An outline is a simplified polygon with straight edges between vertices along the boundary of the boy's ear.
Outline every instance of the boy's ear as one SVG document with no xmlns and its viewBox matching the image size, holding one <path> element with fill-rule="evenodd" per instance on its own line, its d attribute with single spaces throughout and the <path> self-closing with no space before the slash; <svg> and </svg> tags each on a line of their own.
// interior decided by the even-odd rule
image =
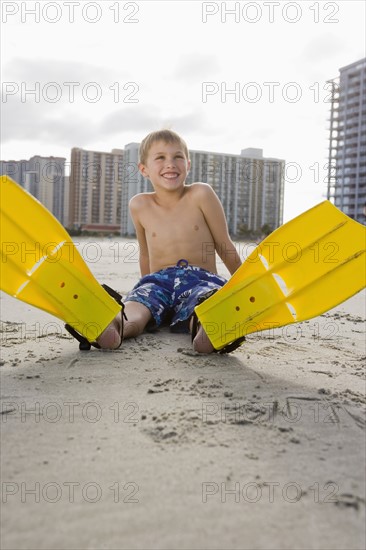
<svg viewBox="0 0 366 550">
<path fill-rule="evenodd" d="M 140 163 L 138 164 L 138 168 L 140 172 L 143 176 L 147 178 L 148 176 L 147 170 L 144 164 Z"/>
</svg>

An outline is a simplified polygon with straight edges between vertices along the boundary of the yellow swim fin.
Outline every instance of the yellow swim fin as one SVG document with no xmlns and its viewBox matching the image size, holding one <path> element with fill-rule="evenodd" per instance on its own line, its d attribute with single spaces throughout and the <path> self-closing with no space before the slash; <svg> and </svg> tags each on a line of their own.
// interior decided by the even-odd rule
<svg viewBox="0 0 366 550">
<path fill-rule="evenodd" d="M 324 201 L 279 228 L 261 242 L 222 288 L 194 309 L 198 319 L 205 329 L 215 350 L 224 350 L 228 344 L 233 350 L 237 347 L 234 343 L 241 343 L 246 335 L 255 332 L 282 326 L 312 318 L 321 314 L 341 303 L 364 288 L 366 283 L 366 227 L 348 217 L 328 201 Z"/>
<path fill-rule="evenodd" d="M 1 256 L 0 289 L 16 298 L 43 310 L 61 319 L 76 332 L 91 342 L 99 336 L 123 307 L 96 280 L 82 258 L 67 232 L 53 215 L 37 200 L 9 177 L 0 176 L 1 240 Z"/>
</svg>

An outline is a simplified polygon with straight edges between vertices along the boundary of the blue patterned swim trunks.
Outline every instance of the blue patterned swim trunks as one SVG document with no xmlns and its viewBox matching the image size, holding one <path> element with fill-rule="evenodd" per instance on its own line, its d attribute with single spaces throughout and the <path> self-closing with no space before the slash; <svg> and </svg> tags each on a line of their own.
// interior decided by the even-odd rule
<svg viewBox="0 0 366 550">
<path fill-rule="evenodd" d="M 220 288 L 227 282 L 224 278 L 199 267 L 190 265 L 186 260 L 179 260 L 176 266 L 166 268 L 143 277 L 127 295 L 124 301 L 136 301 L 146 306 L 150 311 L 154 321 L 147 328 L 164 324 L 169 324 L 173 332 L 189 332 L 189 320 L 200 297 L 204 295 L 211 290 Z"/>
</svg>

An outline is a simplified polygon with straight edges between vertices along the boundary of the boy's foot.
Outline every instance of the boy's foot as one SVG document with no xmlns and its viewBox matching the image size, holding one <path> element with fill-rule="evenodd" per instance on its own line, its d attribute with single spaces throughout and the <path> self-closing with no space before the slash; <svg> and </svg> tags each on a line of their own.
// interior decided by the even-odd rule
<svg viewBox="0 0 366 550">
<path fill-rule="evenodd" d="M 207 354 L 211 353 L 215 351 L 215 349 L 212 345 L 207 335 L 202 326 L 203 325 L 199 325 L 199 327 L 197 331 L 197 333 L 193 340 L 193 348 L 196 352 L 201 353 Z"/>
<path fill-rule="evenodd" d="M 96 341 L 102 349 L 116 349 L 120 347 L 122 343 L 123 335 L 123 309 L 113 320 L 109 325 L 97 339 Z"/>
<path fill-rule="evenodd" d="M 192 342 L 194 351 L 201 353 L 208 354 L 216 351 L 212 345 L 207 335 L 197 317 L 194 313 L 190 320 L 189 326 L 192 338 Z"/>
</svg>

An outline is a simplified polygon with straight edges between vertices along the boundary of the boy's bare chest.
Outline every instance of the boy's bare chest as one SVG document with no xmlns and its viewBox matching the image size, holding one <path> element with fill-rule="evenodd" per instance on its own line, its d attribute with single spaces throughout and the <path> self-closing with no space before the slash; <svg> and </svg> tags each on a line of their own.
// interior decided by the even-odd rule
<svg viewBox="0 0 366 550">
<path fill-rule="evenodd" d="M 202 230 L 205 234 L 208 229 L 202 211 L 198 208 L 194 206 L 190 208 L 180 209 L 178 208 L 170 209 L 154 207 L 145 212 L 143 223 L 147 238 L 152 237 L 152 238 L 165 236 L 173 239 L 191 235 L 196 237 Z"/>
</svg>

